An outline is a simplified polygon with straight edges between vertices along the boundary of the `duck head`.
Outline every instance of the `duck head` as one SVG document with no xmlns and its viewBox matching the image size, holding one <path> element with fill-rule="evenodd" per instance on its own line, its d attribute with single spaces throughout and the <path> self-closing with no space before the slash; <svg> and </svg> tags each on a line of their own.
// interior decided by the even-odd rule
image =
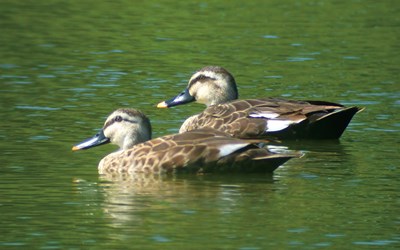
<svg viewBox="0 0 400 250">
<path fill-rule="evenodd" d="M 195 101 L 208 106 L 227 102 L 238 98 L 238 93 L 236 83 L 234 77 L 224 68 L 217 66 L 207 66 L 194 73 L 190 79 L 186 89 L 176 96 L 166 101 L 161 102 L 156 106 L 159 108 L 167 108 Z"/>
<path fill-rule="evenodd" d="M 130 148 L 134 145 L 151 139 L 151 125 L 149 119 L 141 112 L 135 109 L 118 109 L 109 115 L 105 122 L 103 127 L 95 136 L 84 141 L 72 147 L 73 152 L 74 151 L 91 148 L 97 146 L 109 143 L 118 145 L 122 150 Z"/>
</svg>

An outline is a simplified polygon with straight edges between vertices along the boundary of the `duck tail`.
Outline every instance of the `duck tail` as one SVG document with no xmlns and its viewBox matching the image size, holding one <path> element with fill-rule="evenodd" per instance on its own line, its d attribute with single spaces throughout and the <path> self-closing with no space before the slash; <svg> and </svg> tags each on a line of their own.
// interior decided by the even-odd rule
<svg viewBox="0 0 400 250">
<path fill-rule="evenodd" d="M 308 134 L 311 139 L 337 139 L 341 136 L 355 114 L 362 111 L 365 108 L 360 108 L 355 106 L 353 107 L 349 107 L 341 109 L 328 114 L 317 119 L 309 124 Z"/>
<path fill-rule="evenodd" d="M 236 161 L 237 165 L 241 170 L 240 172 L 263 173 L 271 173 L 279 167 L 289 160 L 293 158 L 298 158 L 302 156 L 301 154 L 291 153 L 272 153 L 264 148 L 253 148 L 242 153 L 236 156 L 235 163 Z"/>
</svg>

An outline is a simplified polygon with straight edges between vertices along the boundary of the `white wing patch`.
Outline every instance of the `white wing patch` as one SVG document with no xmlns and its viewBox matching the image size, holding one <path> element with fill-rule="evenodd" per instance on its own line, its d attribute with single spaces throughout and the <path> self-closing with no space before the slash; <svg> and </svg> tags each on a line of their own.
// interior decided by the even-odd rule
<svg viewBox="0 0 400 250">
<path fill-rule="evenodd" d="M 266 133 L 267 132 L 273 132 L 280 131 L 288 127 L 292 124 L 296 123 L 295 121 L 289 120 L 268 120 L 267 125 Z"/>
<path fill-rule="evenodd" d="M 263 113 L 254 113 L 249 115 L 249 117 L 256 118 L 261 118 L 272 119 L 278 117 L 279 115 L 278 113 L 270 112 L 265 112 Z"/>
<path fill-rule="evenodd" d="M 284 146 L 272 145 L 266 145 L 266 148 L 271 152 L 279 154 L 286 153 L 290 152 L 288 147 Z"/>
<path fill-rule="evenodd" d="M 305 117 L 299 118 L 295 120 L 290 119 L 278 118 L 280 115 L 279 113 L 271 112 L 261 112 L 259 113 L 255 113 L 249 114 L 249 117 L 254 118 L 268 119 L 267 122 L 267 127 L 266 132 L 274 132 L 283 130 L 290 126 L 290 125 L 298 123 L 306 119 Z"/>
<path fill-rule="evenodd" d="M 232 144 L 224 145 L 219 147 L 220 152 L 219 153 L 219 157 L 223 157 L 228 155 L 244 147 L 245 147 L 250 144 L 248 143 L 240 143 L 236 144 Z"/>
</svg>

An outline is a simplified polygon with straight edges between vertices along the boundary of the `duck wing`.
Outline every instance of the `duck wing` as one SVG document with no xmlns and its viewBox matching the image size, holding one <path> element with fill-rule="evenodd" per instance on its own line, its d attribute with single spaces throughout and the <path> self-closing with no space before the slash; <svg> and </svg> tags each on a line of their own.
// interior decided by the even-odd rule
<svg viewBox="0 0 400 250">
<path fill-rule="evenodd" d="M 207 129 L 194 130 L 184 133 L 165 136 L 154 139 L 134 146 L 133 148 L 107 156 L 103 159 L 99 168 L 100 173 L 120 172 L 125 173 L 151 173 L 192 172 L 200 173 L 219 172 L 256 172 L 271 173 L 277 168 L 285 162 L 294 157 L 299 157 L 299 155 L 283 153 L 273 153 L 264 148 L 257 147 L 253 142 L 234 138 L 220 131 L 205 128 Z"/>
<path fill-rule="evenodd" d="M 351 107 L 347 108 L 342 105 L 330 102 L 316 101 L 297 101 L 274 98 L 267 98 L 265 99 L 259 99 L 237 100 L 222 104 L 210 106 L 201 113 L 191 117 L 185 121 L 180 130 L 182 132 L 200 128 L 209 127 L 225 132 L 235 137 L 242 138 L 265 138 L 272 137 L 282 139 L 299 139 L 303 138 L 316 139 L 332 139 L 339 138 L 354 115 L 362 109 L 355 107 Z"/>
</svg>

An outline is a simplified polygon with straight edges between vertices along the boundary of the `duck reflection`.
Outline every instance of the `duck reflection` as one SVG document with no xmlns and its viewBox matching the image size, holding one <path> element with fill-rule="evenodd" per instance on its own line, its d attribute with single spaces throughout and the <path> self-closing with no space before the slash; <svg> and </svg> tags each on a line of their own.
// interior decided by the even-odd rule
<svg viewBox="0 0 400 250">
<path fill-rule="evenodd" d="M 215 215 L 212 216 L 219 216 L 214 213 L 227 214 L 232 213 L 232 210 L 248 206 L 243 204 L 246 200 L 244 194 L 255 192 L 262 192 L 260 199 L 264 199 L 273 189 L 274 177 L 270 174 L 241 176 L 236 174 L 228 175 L 200 175 L 196 176 L 190 175 L 166 175 L 144 174 L 127 175 L 115 174 L 105 174 L 99 176 L 101 192 L 104 194 L 103 205 L 104 212 L 111 218 L 110 224 L 114 227 L 123 227 L 127 225 L 141 225 L 151 218 L 158 219 L 165 217 L 174 216 L 178 217 L 187 215 L 204 217 L 204 210 Z M 209 207 L 212 202 L 213 207 Z"/>
</svg>

